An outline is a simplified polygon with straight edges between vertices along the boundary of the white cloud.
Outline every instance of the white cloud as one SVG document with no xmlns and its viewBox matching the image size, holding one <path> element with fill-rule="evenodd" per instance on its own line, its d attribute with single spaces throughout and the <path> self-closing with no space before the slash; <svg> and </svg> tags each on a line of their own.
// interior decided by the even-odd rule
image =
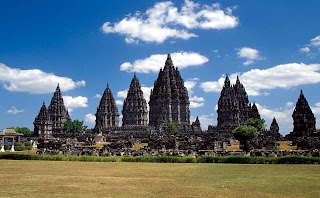
<svg viewBox="0 0 320 198">
<path fill-rule="evenodd" d="M 93 98 L 101 99 L 102 96 L 99 94 L 95 94 L 97 95 L 93 96 Z"/>
<path fill-rule="evenodd" d="M 194 96 L 189 99 L 189 100 L 193 102 L 203 102 L 206 100 L 202 97 Z"/>
<path fill-rule="evenodd" d="M 304 48 L 300 48 L 300 52 L 307 53 L 308 53 L 310 52 L 310 48 L 308 47 L 302 47 Z"/>
<path fill-rule="evenodd" d="M 126 98 L 127 96 L 127 94 L 128 90 L 125 90 L 117 92 L 117 97 L 122 98 Z"/>
<path fill-rule="evenodd" d="M 120 71 L 133 72 L 144 73 L 155 72 L 153 73 L 159 72 L 160 68 L 164 66 L 166 58 L 167 58 L 167 54 L 155 54 L 148 57 L 148 58 L 135 60 L 133 63 L 127 62 L 123 63 L 120 67 Z M 179 67 L 179 69 L 183 69 L 192 66 L 199 66 L 209 61 L 209 59 L 197 53 L 193 52 L 176 52 L 171 54 L 171 57 L 176 67 Z"/>
<path fill-rule="evenodd" d="M 75 97 L 69 96 L 63 96 L 64 103 L 66 107 L 67 109 L 68 107 L 69 112 L 72 112 L 74 108 L 83 108 L 88 106 L 87 101 L 88 103 L 88 99 L 87 97 L 79 96 Z"/>
<path fill-rule="evenodd" d="M 94 124 L 96 119 L 96 116 L 92 114 L 86 114 L 85 117 L 85 122 L 89 124 Z"/>
<path fill-rule="evenodd" d="M 320 35 L 318 36 L 314 37 L 316 38 L 311 39 L 311 41 L 310 45 L 317 47 L 320 47 Z"/>
<path fill-rule="evenodd" d="M 109 22 L 105 22 L 102 27 L 102 31 L 107 34 L 112 33 L 116 33 L 125 36 L 126 43 L 136 43 L 140 40 L 147 42 L 152 42 L 161 43 L 170 38 L 188 39 L 193 37 L 197 37 L 197 35 L 188 31 L 191 29 L 227 29 L 236 27 L 239 22 L 238 18 L 232 15 L 232 9 L 227 7 L 226 11 L 222 10 L 220 5 L 216 6 L 218 4 L 208 5 L 204 5 L 202 6 L 189 0 L 186 0 L 182 6 L 180 12 L 171 1 L 161 2 L 156 3 L 152 8 L 147 9 L 145 13 L 136 12 L 134 15 L 129 14 L 120 21 L 113 24 Z"/>
<path fill-rule="evenodd" d="M 244 85 L 247 91 L 248 95 L 254 96 L 261 95 L 261 90 L 268 90 L 280 88 L 289 88 L 301 85 L 320 83 L 320 64 L 309 64 L 309 65 L 302 63 L 289 63 L 275 66 L 267 69 L 253 69 L 249 71 L 242 73 L 235 73 L 230 76 L 230 80 L 234 83 L 236 80 L 236 76 L 239 75 L 241 81 Z M 220 92 L 223 86 L 225 77 L 223 76 L 216 81 L 209 81 L 201 83 L 200 87 L 206 92 Z"/>
<path fill-rule="evenodd" d="M 122 106 L 123 104 L 123 100 L 116 100 L 116 105 L 118 105 Z"/>
<path fill-rule="evenodd" d="M 247 66 L 253 64 L 255 60 L 260 60 L 263 58 L 259 55 L 259 51 L 255 49 L 247 47 L 244 47 L 240 49 L 237 49 L 238 51 L 237 55 L 238 53 L 239 58 L 243 58 L 247 60 L 242 64 L 245 66 Z"/>
<path fill-rule="evenodd" d="M 194 102 L 190 101 L 190 108 L 197 108 L 205 106 L 204 105 L 204 103 L 202 103 Z"/>
<path fill-rule="evenodd" d="M 153 87 L 149 87 L 143 86 L 141 88 L 143 92 L 144 97 L 147 103 L 147 105 L 150 99 L 150 93 L 152 88 L 153 90 Z"/>
<path fill-rule="evenodd" d="M 9 113 L 15 115 L 19 113 L 20 113 L 24 112 L 23 108 L 22 110 L 18 110 L 15 106 L 11 106 L 13 107 L 7 111 Z"/>
<path fill-rule="evenodd" d="M 4 64 L 0 63 L 0 80 L 3 84 L 3 87 L 9 91 L 18 92 L 27 92 L 33 94 L 39 94 L 50 93 L 54 92 L 58 82 L 62 91 L 67 91 L 78 87 L 85 86 L 85 81 L 79 81 L 75 82 L 71 79 L 66 77 L 59 77 L 52 73 L 46 73 L 38 69 L 22 70 L 17 68 L 13 68 L 9 67 Z"/>
<path fill-rule="evenodd" d="M 188 80 L 184 82 L 184 86 L 187 88 L 189 95 L 192 95 L 193 93 L 193 89 L 197 83 L 197 82 L 192 80 Z"/>
<path fill-rule="evenodd" d="M 287 102 L 286 105 L 286 107 L 290 107 L 295 103 L 291 102 Z"/>
</svg>

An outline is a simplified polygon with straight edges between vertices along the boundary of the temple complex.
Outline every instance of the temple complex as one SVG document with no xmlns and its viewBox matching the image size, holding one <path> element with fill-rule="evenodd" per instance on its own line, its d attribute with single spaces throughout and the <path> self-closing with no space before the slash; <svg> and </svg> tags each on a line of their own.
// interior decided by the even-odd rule
<svg viewBox="0 0 320 198">
<path fill-rule="evenodd" d="M 122 122 L 122 126 L 137 125 L 147 126 L 148 122 L 148 113 L 146 100 L 144 98 L 139 81 L 135 73 L 134 76 L 131 82 L 130 87 L 128 91 L 127 96 L 123 103 L 123 107 L 122 114 L 123 115 Z"/>
<path fill-rule="evenodd" d="M 184 82 L 178 70 L 174 65 L 172 60 L 170 54 L 168 54 L 165 64 L 164 68 L 160 70 L 157 80 L 155 81 L 153 90 L 151 90 L 149 105 L 150 109 L 149 116 L 149 125 L 157 127 L 164 126 L 168 125 L 170 123 L 174 123 L 180 128 L 188 127 L 190 124 L 190 116 L 188 91 L 184 85 Z"/>
<path fill-rule="evenodd" d="M 119 116 L 118 109 L 116 105 L 116 102 L 111 91 L 109 87 L 109 84 L 107 84 L 107 88 L 106 88 L 100 101 L 99 108 L 98 106 L 97 111 L 95 115 L 96 117 L 96 122 L 94 130 L 97 132 L 103 132 L 109 130 L 114 127 L 118 127 L 119 125 Z"/>
<path fill-rule="evenodd" d="M 275 117 L 273 117 L 272 124 L 271 122 L 270 129 L 271 133 L 278 134 L 279 132 L 279 126 L 277 122 Z"/>
<path fill-rule="evenodd" d="M 250 118 L 261 118 L 257 108 L 255 104 L 251 105 L 244 87 L 240 81 L 238 75 L 237 77 L 236 84 L 231 85 L 230 80 L 228 76 L 226 76 L 224 84 L 218 103 L 218 108 L 217 112 L 218 116 L 218 128 L 231 128 L 231 129 L 244 124 L 244 122 Z"/>
</svg>

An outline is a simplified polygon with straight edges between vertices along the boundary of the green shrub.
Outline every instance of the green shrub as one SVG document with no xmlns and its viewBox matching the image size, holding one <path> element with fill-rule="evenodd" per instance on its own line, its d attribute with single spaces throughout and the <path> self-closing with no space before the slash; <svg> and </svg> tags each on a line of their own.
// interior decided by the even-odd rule
<svg viewBox="0 0 320 198">
<path fill-rule="evenodd" d="M 232 156 L 201 156 L 196 158 L 190 157 L 166 156 L 146 156 L 148 157 L 140 156 L 136 157 L 132 156 L 120 157 L 109 157 L 87 156 L 79 156 L 67 155 L 69 156 L 61 155 L 40 155 L 32 154 L 10 153 L 0 153 L 0 159 L 23 160 L 36 160 L 59 161 L 72 161 L 95 162 L 127 162 L 162 163 L 223 163 L 246 164 L 320 164 L 320 157 L 291 156 L 279 157 L 253 157 L 236 155 Z"/>
</svg>

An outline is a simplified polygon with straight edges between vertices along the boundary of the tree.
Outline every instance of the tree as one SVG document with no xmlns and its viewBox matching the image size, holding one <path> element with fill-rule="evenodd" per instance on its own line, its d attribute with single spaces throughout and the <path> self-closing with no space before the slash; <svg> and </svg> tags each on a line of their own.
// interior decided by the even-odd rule
<svg viewBox="0 0 320 198">
<path fill-rule="evenodd" d="M 64 131 L 68 133 L 85 133 L 87 129 L 87 126 L 83 125 L 83 121 L 76 120 L 72 121 L 68 120 L 64 123 Z"/>
<path fill-rule="evenodd" d="M 261 131 L 266 130 L 266 126 L 265 121 L 264 119 L 251 118 L 247 120 L 246 119 L 245 124 L 246 126 L 250 126 L 254 127 L 259 131 Z"/>
<path fill-rule="evenodd" d="M 166 129 L 168 131 L 177 132 L 178 130 L 177 126 L 173 123 L 169 123 Z"/>
<path fill-rule="evenodd" d="M 14 129 L 17 133 L 26 134 L 31 134 L 34 132 L 29 129 L 30 128 L 24 127 L 15 127 Z"/>
<path fill-rule="evenodd" d="M 250 150 L 250 141 L 254 140 L 257 136 L 258 138 L 259 133 L 256 128 L 252 126 L 248 126 L 244 125 L 245 126 L 239 126 L 233 130 L 233 134 L 236 139 L 240 141 L 240 144 L 244 146 L 243 149 L 243 150 L 248 151 Z"/>
</svg>

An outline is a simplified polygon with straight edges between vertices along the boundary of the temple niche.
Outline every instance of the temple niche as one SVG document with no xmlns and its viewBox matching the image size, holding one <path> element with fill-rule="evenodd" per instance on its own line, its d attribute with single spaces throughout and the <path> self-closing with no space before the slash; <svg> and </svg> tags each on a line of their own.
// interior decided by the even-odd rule
<svg viewBox="0 0 320 198">
<path fill-rule="evenodd" d="M 301 89 L 300 94 L 300 95 L 296 104 L 296 106 L 292 115 L 294 128 L 293 127 L 293 132 L 294 136 L 303 136 L 316 131 L 316 119 L 304 95 L 302 90 Z"/>
<path fill-rule="evenodd" d="M 157 80 L 155 81 L 153 90 L 151 90 L 149 105 L 150 109 L 149 116 L 149 125 L 156 127 L 165 126 L 170 123 L 174 123 L 180 128 L 184 128 L 190 126 L 190 116 L 188 91 L 184 85 L 184 82 L 178 70 L 174 65 L 170 55 L 168 53 L 164 68 L 160 70 Z"/>
<path fill-rule="evenodd" d="M 243 85 L 240 81 L 238 76 L 235 84 L 231 86 L 230 80 L 228 76 L 226 76 L 224 84 L 218 103 L 218 111 L 217 109 L 218 117 L 218 128 L 231 128 L 231 129 L 244 124 L 247 119 L 252 118 L 261 118 L 257 108 L 256 104 L 251 105 L 249 101 L 248 96 Z"/>
<path fill-rule="evenodd" d="M 106 88 L 100 101 L 99 108 L 98 106 L 97 111 L 95 115 L 96 117 L 96 122 L 94 130 L 97 132 L 103 132 L 115 127 L 119 127 L 119 116 L 118 109 L 116 105 L 116 102 L 111 91 L 109 87 L 109 84 L 107 84 L 107 88 Z"/>
<path fill-rule="evenodd" d="M 128 91 L 126 99 L 124 100 L 122 114 L 123 116 L 122 121 L 122 125 L 124 126 L 128 126 L 132 125 L 136 126 L 140 125 L 141 126 L 147 126 L 148 122 L 148 113 L 146 100 L 144 99 L 143 92 L 141 89 L 141 86 L 138 79 L 134 73 L 134 76 L 131 82 L 130 87 Z"/>
</svg>

